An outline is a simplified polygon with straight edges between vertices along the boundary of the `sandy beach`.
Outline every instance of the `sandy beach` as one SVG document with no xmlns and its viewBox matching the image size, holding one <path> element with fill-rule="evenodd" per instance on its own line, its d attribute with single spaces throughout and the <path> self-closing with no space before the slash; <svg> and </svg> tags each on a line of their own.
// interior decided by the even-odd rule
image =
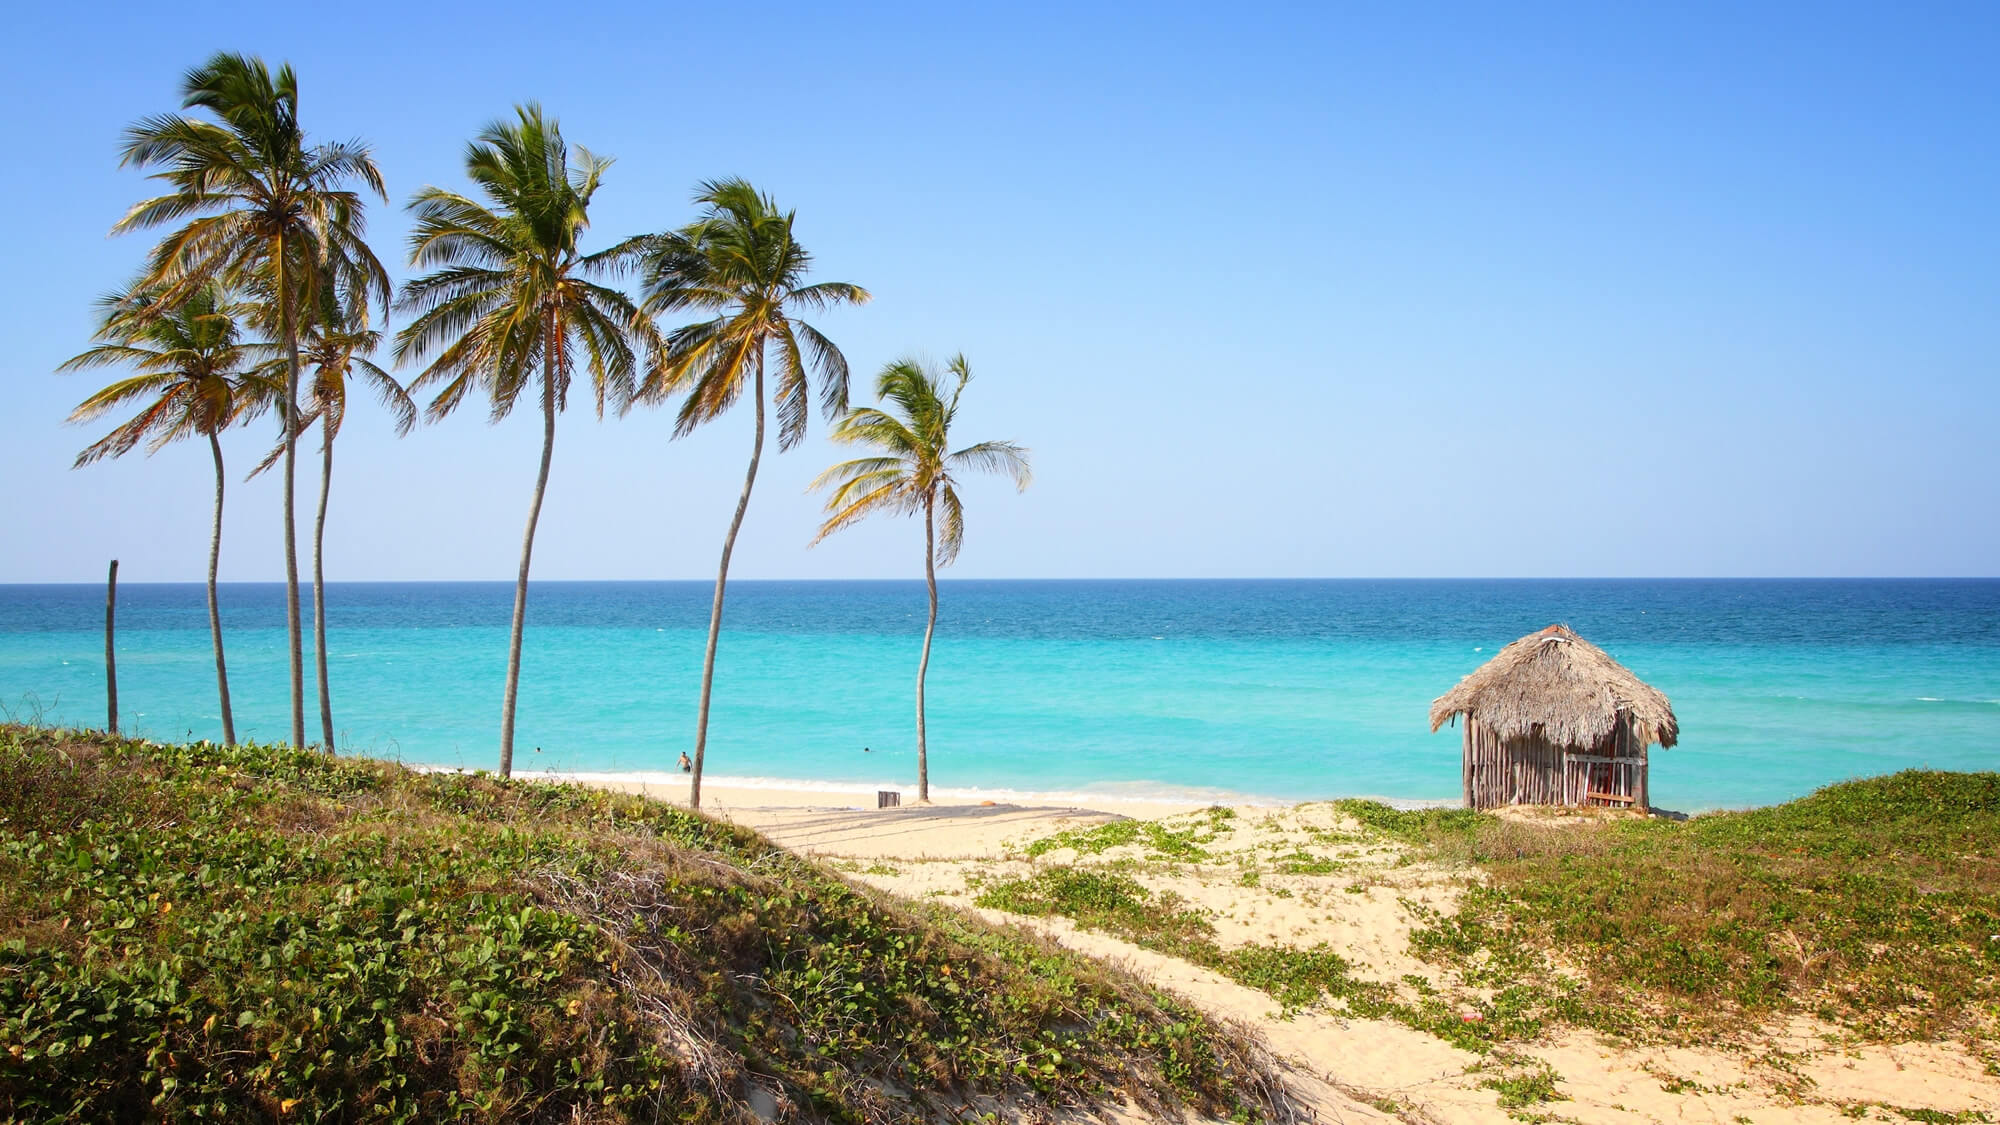
<svg viewBox="0 0 2000 1125">
<path fill-rule="evenodd" d="M 885 809 L 862 807 L 854 791 L 704 787 L 703 809 L 828 862 L 856 880 L 898 897 L 957 905 L 995 922 L 1029 926 L 1072 948 L 1120 964 L 1262 1039 L 1289 1069 L 1298 1099 L 1321 1120 L 1444 1122 L 1741 1122 L 1828 1125 L 1858 1118 L 1903 1121 L 1895 1107 L 1917 1107 L 1971 1121 L 2000 1118 L 2000 1083 L 1982 1059 L 1952 1043 L 1871 1044 L 1807 1017 L 1788 1018 L 1729 1042 L 1695 1046 L 1629 1042 L 1569 1029 L 1482 1056 L 1392 1020 L 1359 1018 L 1324 1002 L 1287 1015 L 1270 996 L 1213 971 L 1053 917 L 1032 918 L 977 906 L 978 889 L 1058 865 L 1114 869 L 1208 920 L 1222 949 L 1253 944 L 1328 947 L 1349 963 L 1356 978 L 1408 989 L 1420 982 L 1473 1017 L 1489 991 L 1470 987 L 1410 952 L 1409 937 L 1423 911 L 1449 911 L 1477 874 L 1416 861 L 1406 848 L 1365 835 L 1330 803 L 1238 807 L 1219 815 L 1193 803 L 1128 802 L 984 804 L 950 800 Z M 1176 861 L 1135 842 L 1087 854 L 1059 847 L 1029 858 L 1028 845 L 1057 833 L 1128 819 L 1152 820 L 1201 840 L 1197 859 Z M 1509 1079 L 1552 1074 L 1558 1096 L 1530 1107 L 1502 1104 Z M 599 785 L 685 804 L 684 783 L 597 781 Z"/>
<path fill-rule="evenodd" d="M 844 858 L 958 859 L 997 858 L 1021 843 L 1065 829 L 1122 818 L 1149 819 L 1185 814 L 1208 806 L 1199 802 L 1090 800 L 1089 808 L 1060 799 L 1060 795 L 1027 795 L 1023 802 L 1000 802 L 941 796 L 925 806 L 914 803 L 914 790 L 897 791 L 911 803 L 881 810 L 863 802 L 868 795 L 848 789 L 767 788 L 703 785 L 702 811 L 753 828 L 799 853 Z M 688 803 L 689 782 L 678 778 L 665 781 L 617 779 L 578 775 L 567 780 L 683 805 Z"/>
</svg>

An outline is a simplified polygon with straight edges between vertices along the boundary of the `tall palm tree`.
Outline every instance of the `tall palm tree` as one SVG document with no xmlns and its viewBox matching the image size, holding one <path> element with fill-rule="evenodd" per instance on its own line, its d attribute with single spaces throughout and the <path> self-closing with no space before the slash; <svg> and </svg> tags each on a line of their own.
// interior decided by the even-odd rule
<svg viewBox="0 0 2000 1125">
<path fill-rule="evenodd" d="M 323 565 L 323 544 L 333 462 L 333 444 L 343 425 L 350 379 L 367 384 L 394 416 L 397 436 L 407 435 L 417 420 L 416 407 L 399 381 L 368 358 L 380 344 L 381 332 L 370 328 L 365 293 L 341 295 L 337 285 L 327 284 L 322 289 L 322 305 L 301 338 L 301 363 L 312 367 L 313 377 L 302 406 L 305 412 L 298 425 L 301 433 L 316 422 L 321 428 L 321 477 L 313 540 L 312 580 L 315 663 L 323 745 L 331 752 L 336 746 L 328 677 Z M 251 474 L 266 471 L 283 456 L 286 448 L 280 443 Z"/>
<path fill-rule="evenodd" d="M 839 348 L 797 313 L 866 302 L 870 295 L 859 286 L 843 282 L 804 283 L 812 257 L 793 237 L 794 217 L 742 179 L 704 182 L 694 200 L 705 209 L 695 224 L 650 240 L 643 249 L 645 280 L 643 310 L 649 318 L 688 308 L 713 314 L 670 333 L 641 386 L 641 397 L 652 400 L 682 393 L 675 434 L 676 438 L 723 414 L 750 387 L 754 408 L 754 444 L 743 488 L 725 537 L 712 603 L 698 709 L 690 804 L 699 807 L 714 668 L 730 557 L 747 508 L 764 444 L 767 349 L 777 348 L 778 380 L 773 401 L 779 424 L 779 449 L 788 450 L 806 435 L 811 375 L 818 375 L 820 407 L 828 418 L 838 417 L 848 406 L 848 366 Z"/>
<path fill-rule="evenodd" d="M 629 296 L 588 279 L 618 270 L 630 259 L 624 245 L 588 256 L 577 249 L 592 199 L 610 162 L 578 146 L 575 166 L 556 122 L 532 104 L 516 108 L 516 121 L 494 121 L 466 149 L 467 174 L 492 206 L 440 188 L 426 187 L 410 204 L 417 221 L 409 242 L 412 265 L 435 270 L 406 285 L 399 306 L 418 315 L 395 339 L 397 362 L 431 360 L 410 388 L 440 387 L 426 411 L 433 420 L 451 413 L 475 387 L 487 391 L 495 423 L 510 413 L 525 387 L 538 383 L 544 430 L 541 459 L 524 535 L 516 584 L 500 742 L 500 774 L 510 776 L 527 588 L 534 535 L 548 480 L 557 418 L 579 358 L 589 370 L 601 418 L 607 397 L 620 409 L 631 398 L 636 344 L 651 336 Z"/>
<path fill-rule="evenodd" d="M 957 379 L 947 390 L 941 377 L 913 358 L 888 364 L 878 376 L 877 397 L 894 405 L 894 412 L 873 408 L 856 408 L 840 420 L 828 436 L 835 443 L 873 447 L 878 454 L 833 465 L 812 481 L 811 489 L 833 486 L 825 507 L 829 514 L 813 544 L 871 514 L 924 515 L 925 561 L 929 611 L 916 682 L 916 720 L 919 802 L 928 802 L 925 684 L 938 610 L 936 567 L 953 563 L 963 544 L 963 508 L 953 472 L 964 470 L 1004 473 L 1023 491 L 1031 481 L 1028 450 L 1012 442 L 988 440 L 951 452 L 948 435 L 963 391 L 972 378 L 969 365 L 962 354 L 952 358 L 946 370 Z"/>
<path fill-rule="evenodd" d="M 309 146 L 298 120 L 298 80 L 288 64 L 273 74 L 260 59 L 222 51 L 185 75 L 183 108 L 205 110 L 213 121 L 169 113 L 142 119 L 127 129 L 121 165 L 152 169 L 171 191 L 137 203 L 113 229 L 117 233 L 181 223 L 152 253 L 145 282 L 158 292 L 158 308 L 171 309 L 205 284 L 253 285 L 276 306 L 266 311 L 286 360 L 286 383 L 280 416 L 285 442 L 283 505 L 293 745 L 304 746 L 303 664 L 294 507 L 301 310 L 313 307 L 319 280 L 330 275 L 352 290 L 372 292 L 385 304 L 390 291 L 386 272 L 364 242 L 363 199 L 342 185 L 356 180 L 386 202 L 382 180 L 366 146 L 353 142 Z"/>
<path fill-rule="evenodd" d="M 157 294 L 138 288 L 103 298 L 104 318 L 97 337 L 104 342 L 66 361 L 58 370 L 77 371 L 106 366 L 128 366 L 138 372 L 90 395 L 70 416 L 71 423 L 89 422 L 127 405 L 138 404 L 139 412 L 77 455 L 75 467 L 126 454 L 144 441 L 149 455 L 173 441 L 198 435 L 208 440 L 215 471 L 212 535 L 207 576 L 207 596 L 224 742 L 234 745 L 235 733 L 219 613 L 217 584 L 225 489 L 224 461 L 218 435 L 227 427 L 260 412 L 275 402 L 282 386 L 254 372 L 255 346 L 242 340 L 237 309 L 217 285 L 194 289 L 169 311 L 155 313 Z"/>
</svg>

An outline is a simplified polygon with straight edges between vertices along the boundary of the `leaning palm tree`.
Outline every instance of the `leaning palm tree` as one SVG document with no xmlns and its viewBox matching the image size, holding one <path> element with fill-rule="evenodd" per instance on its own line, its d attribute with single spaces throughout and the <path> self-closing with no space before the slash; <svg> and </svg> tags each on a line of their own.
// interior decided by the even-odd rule
<svg viewBox="0 0 2000 1125">
<path fill-rule="evenodd" d="M 929 612 L 916 681 L 916 724 L 919 802 L 928 802 L 925 684 L 938 610 L 936 567 L 953 563 L 963 545 L 963 507 L 953 472 L 965 470 L 1005 473 L 1023 491 L 1031 481 L 1027 449 L 1009 441 L 985 441 L 951 452 L 948 434 L 971 373 L 963 354 L 952 358 L 946 370 L 957 379 L 947 391 L 938 375 L 913 358 L 888 364 L 878 376 L 877 397 L 894 405 L 894 412 L 873 408 L 856 408 L 839 421 L 828 437 L 835 443 L 873 447 L 877 455 L 838 463 L 817 476 L 810 488 L 833 487 L 825 506 L 829 514 L 813 544 L 871 514 L 923 515 Z"/>
<path fill-rule="evenodd" d="M 331 752 L 336 744 L 331 709 L 328 673 L 323 565 L 323 544 L 333 462 L 333 443 L 343 426 L 350 379 L 367 384 L 394 417 L 397 436 L 406 435 L 415 425 L 417 414 L 414 403 L 396 379 L 368 358 L 381 342 L 381 332 L 370 328 L 365 293 L 341 295 L 337 285 L 329 284 L 322 289 L 322 306 L 301 338 L 301 362 L 314 370 L 298 428 L 302 432 L 316 422 L 321 430 L 321 479 L 313 537 L 312 582 L 315 665 L 323 744 Z M 253 476 L 269 468 L 284 456 L 285 448 L 281 442 L 253 472 Z"/>
<path fill-rule="evenodd" d="M 804 438 L 809 412 L 809 375 L 818 374 L 820 406 L 828 418 L 838 417 L 848 406 L 848 366 L 839 348 L 797 313 L 867 302 L 869 293 L 857 285 L 841 282 L 804 283 L 811 256 L 793 237 L 794 212 L 780 212 L 773 201 L 739 178 L 703 183 L 694 200 L 705 212 L 689 227 L 647 241 L 642 254 L 645 272 L 644 311 L 649 318 L 688 308 L 713 315 L 671 332 L 649 369 L 640 394 L 651 401 L 680 393 L 676 438 L 723 414 L 749 387 L 754 408 L 754 442 L 745 481 L 724 540 L 711 609 L 698 709 L 689 803 L 699 806 L 715 660 L 730 557 L 749 502 L 764 444 L 767 349 L 776 347 L 779 374 L 773 402 L 779 424 L 779 450 L 787 450 Z"/>
<path fill-rule="evenodd" d="M 556 122 L 532 104 L 517 108 L 516 120 L 491 123 L 467 149 L 467 175 L 492 204 L 429 186 L 410 203 L 417 220 L 409 242 L 413 266 L 436 268 L 406 285 L 399 305 L 417 316 L 395 339 L 397 362 L 431 360 L 410 388 L 439 387 L 426 412 L 435 420 L 453 411 L 476 387 L 486 390 L 495 423 L 511 412 L 525 387 L 538 386 L 543 424 L 541 459 L 524 535 L 517 578 L 502 716 L 499 773 L 509 777 L 530 564 L 535 531 L 549 476 L 557 413 L 563 409 L 574 369 L 581 360 L 592 378 L 600 418 L 608 396 L 621 409 L 632 395 L 636 345 L 651 334 L 627 295 L 588 279 L 621 268 L 630 251 L 622 246 L 588 256 L 578 250 L 590 203 L 610 162 L 578 146 L 575 166 Z"/>
<path fill-rule="evenodd" d="M 75 371 L 107 366 L 127 366 L 138 372 L 89 396 L 69 417 L 75 423 L 91 421 L 129 404 L 138 404 L 140 412 L 79 453 L 74 467 L 124 455 L 144 442 L 149 455 L 176 440 L 197 435 L 208 439 L 215 471 L 212 531 L 207 577 L 207 596 L 224 744 L 235 744 L 235 732 L 219 613 L 217 583 L 226 479 L 219 432 L 275 403 L 282 385 L 254 373 L 255 346 L 242 340 L 237 309 L 218 286 L 210 285 L 191 291 L 170 311 L 156 312 L 158 295 L 140 288 L 107 296 L 102 302 L 105 315 L 97 337 L 104 342 L 68 360 L 58 370 Z"/>
<path fill-rule="evenodd" d="M 363 240 L 363 201 L 342 185 L 356 180 L 386 202 L 382 180 L 366 146 L 353 142 L 309 146 L 298 120 L 298 89 L 295 73 L 285 64 L 274 75 L 260 59 L 224 52 L 185 75 L 183 108 L 205 110 L 213 121 L 169 113 L 142 119 L 127 129 L 121 164 L 150 169 L 171 191 L 137 203 L 114 228 L 114 234 L 183 222 L 154 249 L 144 281 L 158 293 L 157 309 L 170 310 L 206 284 L 253 285 L 276 307 L 265 310 L 286 360 L 286 383 L 280 416 L 285 442 L 283 501 L 293 745 L 304 746 L 303 659 L 294 506 L 301 311 L 313 307 L 320 278 L 333 276 L 351 290 L 372 292 L 385 304 L 390 290 L 387 274 Z"/>
</svg>

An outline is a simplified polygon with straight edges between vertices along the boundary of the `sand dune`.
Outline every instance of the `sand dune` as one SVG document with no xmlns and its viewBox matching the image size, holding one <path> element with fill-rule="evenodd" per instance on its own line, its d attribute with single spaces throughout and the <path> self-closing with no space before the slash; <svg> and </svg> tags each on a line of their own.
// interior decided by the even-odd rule
<svg viewBox="0 0 2000 1125">
<path fill-rule="evenodd" d="M 1952 1043 L 1873 1044 L 1854 1042 L 1836 1027 L 1798 1018 L 1726 1044 L 1669 1046 L 1623 1044 L 1583 1031 L 1563 1031 L 1483 1057 L 1396 1021 L 1350 1017 L 1323 1004 L 1286 1016 L 1271 997 L 1203 967 L 1053 918 L 1025 918 L 974 906 L 978 886 L 1056 864 L 1099 865 L 1129 875 L 1155 893 L 1170 893 L 1208 920 L 1217 946 L 1327 944 L 1349 962 L 1356 978 L 1389 983 L 1421 978 L 1447 997 L 1460 986 L 1407 948 L 1417 909 L 1448 910 L 1476 873 L 1416 863 L 1398 846 L 1364 836 L 1330 804 L 1238 809 L 1223 823 L 1193 809 L 1144 802 L 1093 810 L 1064 805 L 935 805 L 855 809 L 853 794 L 720 789 L 705 793 L 704 807 L 799 851 L 827 859 L 867 884 L 903 897 L 956 903 L 995 921 L 1029 925 L 1080 951 L 1116 962 L 1259 1036 L 1290 1066 L 1295 1096 L 1318 1120 L 1441 1122 L 1573 1121 L 1594 1123 L 1693 1122 L 1824 1125 L 1861 1119 L 1906 1121 L 1905 1108 L 1928 1120 L 2000 1120 L 2000 1082 L 1981 1060 Z M 1195 862 L 1172 861 L 1133 843 L 1087 856 L 1059 847 L 1030 861 L 1023 851 L 1033 840 L 1130 817 L 1161 818 L 1168 827 L 1215 826 Z M 1496 1083 L 1545 1069 L 1554 1075 L 1558 1099 L 1504 1109 Z M 633 784 L 657 797 L 685 796 Z"/>
</svg>

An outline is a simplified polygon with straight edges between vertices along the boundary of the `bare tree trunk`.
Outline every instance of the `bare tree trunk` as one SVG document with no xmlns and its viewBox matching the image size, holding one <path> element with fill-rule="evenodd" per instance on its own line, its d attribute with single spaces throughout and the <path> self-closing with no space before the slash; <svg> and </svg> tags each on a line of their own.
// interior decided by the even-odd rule
<svg viewBox="0 0 2000 1125">
<path fill-rule="evenodd" d="M 690 807 L 699 807 L 714 670 L 730 558 L 751 494 L 760 459 L 765 430 L 764 382 L 764 355 L 760 345 L 756 361 L 754 397 L 755 439 L 744 485 L 723 545 L 713 599 L 704 659 L 690 794 Z"/>
<path fill-rule="evenodd" d="M 211 547 L 207 579 L 207 601 L 216 668 L 224 746 L 235 745 L 232 708 L 228 684 L 221 628 L 217 587 L 225 488 L 224 462 L 217 435 L 211 431 L 209 437 L 216 474 L 215 498 Z"/>
<path fill-rule="evenodd" d="M 555 352 L 558 345 L 551 328 L 551 339 L 544 351 L 543 411 L 544 417 L 544 440 L 538 476 L 526 527 L 516 586 L 502 717 L 499 773 L 504 779 L 511 776 L 516 707 L 530 565 L 535 533 L 549 475 L 556 427 L 555 380 Z"/>
<path fill-rule="evenodd" d="M 282 515 L 283 519 L 291 709 L 291 740 L 295 749 L 305 746 L 302 634 L 295 524 L 295 481 L 298 389 L 300 361 L 292 293 L 285 270 L 285 244 L 279 238 L 276 271 L 281 309 L 281 330 L 287 351 L 286 393 L 281 408 L 285 445 Z"/>
<path fill-rule="evenodd" d="M 115 597 L 118 561 L 114 558 L 109 564 L 107 586 L 105 628 L 105 658 L 107 693 L 107 728 L 109 733 L 115 735 L 119 730 L 114 644 L 115 620 Z"/>
<path fill-rule="evenodd" d="M 333 434 L 329 427 L 328 414 L 322 413 L 321 422 L 324 441 L 322 455 L 322 478 L 315 525 L 313 565 L 314 635 L 318 692 L 324 748 L 328 754 L 335 753 L 335 733 L 331 715 L 328 670 L 323 569 L 323 542 L 333 460 Z"/>
<path fill-rule="evenodd" d="M 916 707 L 919 803 L 928 803 L 928 785 L 925 698 L 925 684 L 938 610 L 938 601 L 935 571 L 934 520 L 935 492 L 925 498 L 925 557 L 929 610 L 927 624 L 916 682 Z"/>
</svg>

